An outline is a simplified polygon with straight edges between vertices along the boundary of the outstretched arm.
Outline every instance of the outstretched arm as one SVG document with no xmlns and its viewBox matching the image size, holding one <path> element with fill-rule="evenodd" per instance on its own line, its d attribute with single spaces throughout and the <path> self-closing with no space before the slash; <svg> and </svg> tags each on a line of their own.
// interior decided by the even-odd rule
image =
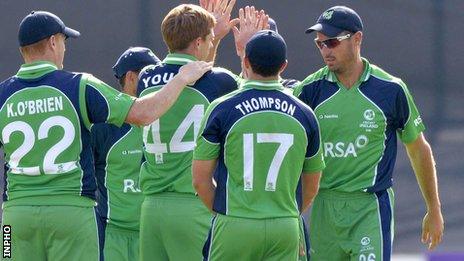
<svg viewBox="0 0 464 261">
<path fill-rule="evenodd" d="M 410 161 L 414 171 L 427 208 L 427 212 L 423 220 L 421 241 L 425 244 L 428 244 L 428 249 L 432 250 L 441 242 L 444 229 L 444 223 L 441 209 L 441 205 L 438 192 L 437 178 L 435 164 L 431 147 L 422 134 L 414 141 L 405 145 Z"/>
<path fill-rule="evenodd" d="M 178 74 L 165 86 L 158 91 L 136 99 L 131 108 L 125 120 L 126 123 L 138 125 L 146 125 L 151 123 L 161 117 L 175 102 L 186 85 L 195 81 L 202 77 L 205 72 L 209 71 L 212 67 L 212 63 L 200 61 L 191 62 L 181 67 Z"/>
<path fill-rule="evenodd" d="M 207 58 L 207 61 L 214 61 L 216 56 L 217 50 L 221 40 L 229 33 L 232 27 L 238 23 L 238 18 L 232 19 L 231 21 L 231 13 L 236 1 L 237 0 L 200 0 L 200 6 L 202 7 L 212 14 L 216 19 L 216 24 L 214 28 L 214 36 L 213 45 L 211 49 Z"/>
<path fill-rule="evenodd" d="M 236 50 L 237 54 L 240 58 L 242 70 L 242 77 L 246 78 L 243 62 L 245 55 L 245 49 L 246 45 L 253 35 L 262 30 L 269 28 L 268 22 L 269 16 L 265 14 L 264 10 L 256 11 L 254 6 L 246 6 L 244 10 L 242 7 L 239 11 L 239 28 L 236 26 L 232 27 L 234 35 Z"/>
</svg>

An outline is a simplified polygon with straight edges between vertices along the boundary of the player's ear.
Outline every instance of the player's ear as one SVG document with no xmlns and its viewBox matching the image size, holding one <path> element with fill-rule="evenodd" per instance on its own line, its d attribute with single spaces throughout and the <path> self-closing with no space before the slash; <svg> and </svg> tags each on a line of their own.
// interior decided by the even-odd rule
<svg viewBox="0 0 464 261">
<path fill-rule="evenodd" d="M 244 57 L 244 61 L 243 59 L 244 63 L 246 69 L 247 67 L 247 69 L 251 67 L 249 60 L 247 57 Z"/>
<path fill-rule="evenodd" d="M 354 40 L 357 46 L 360 46 L 362 42 L 363 35 L 361 31 L 356 32 L 353 36 L 354 38 Z"/>
<path fill-rule="evenodd" d="M 53 35 L 49 37 L 48 42 L 49 46 L 53 49 L 55 49 L 57 45 L 57 41 L 56 43 L 57 40 L 56 35 Z"/>
<path fill-rule="evenodd" d="M 288 60 L 286 60 L 281 66 L 281 68 L 279 70 L 279 75 L 281 73 L 287 68 L 288 64 Z"/>
<path fill-rule="evenodd" d="M 202 39 L 203 38 L 199 37 L 195 39 L 195 47 L 197 50 L 200 46 Z"/>
</svg>

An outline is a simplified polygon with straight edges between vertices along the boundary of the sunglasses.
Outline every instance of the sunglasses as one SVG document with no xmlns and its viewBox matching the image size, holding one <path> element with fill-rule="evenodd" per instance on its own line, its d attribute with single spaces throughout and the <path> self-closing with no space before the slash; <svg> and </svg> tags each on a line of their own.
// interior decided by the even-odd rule
<svg viewBox="0 0 464 261">
<path fill-rule="evenodd" d="M 316 39 L 314 39 L 314 41 L 316 45 L 319 49 L 322 49 L 324 46 L 330 49 L 337 47 L 340 43 L 342 41 L 346 39 L 348 39 L 353 35 L 349 34 L 347 34 L 345 35 L 339 36 L 331 38 L 325 39 L 327 40 L 320 41 Z"/>
</svg>

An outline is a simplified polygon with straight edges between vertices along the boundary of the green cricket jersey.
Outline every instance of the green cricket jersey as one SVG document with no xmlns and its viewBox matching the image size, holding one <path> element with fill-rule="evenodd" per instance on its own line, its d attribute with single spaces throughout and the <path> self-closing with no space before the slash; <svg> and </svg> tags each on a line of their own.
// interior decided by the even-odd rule
<svg viewBox="0 0 464 261">
<path fill-rule="evenodd" d="M 162 117 L 143 129 L 144 155 L 146 160 L 141 169 L 141 184 L 143 193 L 147 195 L 164 192 L 194 193 L 191 175 L 191 166 L 193 150 L 195 145 L 195 139 L 198 135 L 201 121 L 206 109 L 211 101 L 237 88 L 236 76 L 222 68 L 214 68 L 191 86 L 185 88 L 175 103 Z M 161 65 L 148 66 L 141 72 L 138 87 L 138 94 L 142 96 L 160 90 L 178 71 L 181 66 L 196 59 L 192 56 L 174 53 L 168 55 Z"/>
<path fill-rule="evenodd" d="M 139 230 L 140 212 L 143 196 L 140 189 L 139 182 L 139 175 L 143 157 L 143 151 L 142 132 L 140 127 L 124 124 L 119 128 L 113 125 L 103 123 L 94 125 L 91 130 L 91 141 L 94 154 L 95 170 L 98 188 L 97 193 L 97 209 L 100 216 L 109 224 L 120 228 L 137 231 Z"/>
<path fill-rule="evenodd" d="M 57 69 L 55 65 L 48 62 L 36 62 L 22 65 L 17 74 L 0 83 L 0 141 L 5 153 L 5 184 L 4 201 L 5 206 L 12 205 L 77 205 L 90 206 L 94 204 L 96 186 L 91 153 L 89 128 L 91 123 L 107 122 L 119 125 L 123 124 L 134 98 L 118 92 L 90 74 L 73 73 Z"/>
<path fill-rule="evenodd" d="M 292 95 L 290 89 L 286 89 L 277 81 L 262 82 L 256 81 L 245 81 L 240 89 L 218 99 L 209 106 L 202 124 L 201 136 L 197 139 L 197 146 L 194 153 L 194 160 L 205 160 L 218 159 L 218 164 L 214 174 L 217 185 L 213 209 L 220 214 L 239 217 L 252 218 L 298 217 L 302 202 L 301 193 L 301 173 L 311 173 L 321 171 L 324 167 L 318 123 L 311 109 Z"/>
<path fill-rule="evenodd" d="M 295 90 L 295 94 L 313 109 L 320 123 L 324 153 L 327 165 L 321 180 L 320 188 L 346 192 L 360 191 L 375 192 L 384 190 L 392 186 L 392 174 L 396 157 L 397 147 L 397 135 L 405 144 L 414 141 L 425 128 L 408 88 L 401 79 L 392 76 L 376 66 L 363 59 L 365 69 L 358 82 L 350 89 L 345 88 L 337 79 L 335 75 L 326 66 L 305 79 Z"/>
</svg>

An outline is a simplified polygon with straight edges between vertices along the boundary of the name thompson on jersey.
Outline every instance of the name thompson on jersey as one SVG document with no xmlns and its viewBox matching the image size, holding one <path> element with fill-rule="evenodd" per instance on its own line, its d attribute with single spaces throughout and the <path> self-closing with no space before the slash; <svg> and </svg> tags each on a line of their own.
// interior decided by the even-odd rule
<svg viewBox="0 0 464 261">
<path fill-rule="evenodd" d="M 238 110 L 244 115 L 248 114 L 252 112 L 260 110 L 269 109 L 280 111 L 293 116 L 296 110 L 296 106 L 287 102 L 286 100 L 282 100 L 278 98 L 268 97 L 258 97 L 256 98 L 251 98 L 239 103 L 234 107 Z"/>
</svg>

